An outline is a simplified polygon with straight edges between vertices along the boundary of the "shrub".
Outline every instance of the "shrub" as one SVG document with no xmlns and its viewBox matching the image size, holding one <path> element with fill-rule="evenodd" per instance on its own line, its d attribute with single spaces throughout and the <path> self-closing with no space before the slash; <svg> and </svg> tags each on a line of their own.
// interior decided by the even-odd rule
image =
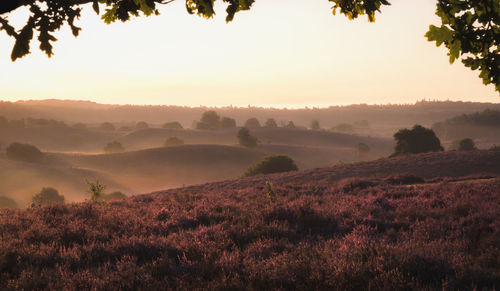
<svg viewBox="0 0 500 291">
<path fill-rule="evenodd" d="M 44 156 L 42 152 L 36 147 L 32 145 L 14 142 L 7 147 L 6 150 L 7 157 L 10 159 L 33 163 L 39 163 L 43 161 Z"/>
<path fill-rule="evenodd" d="M 149 128 L 149 126 L 146 122 L 142 121 L 141 121 L 137 123 L 135 128 L 136 130 L 145 129 Z"/>
<path fill-rule="evenodd" d="M 268 118 L 265 122 L 264 126 L 267 127 L 275 128 L 279 126 L 278 125 L 275 119 L 273 118 Z"/>
<path fill-rule="evenodd" d="M 250 134 L 250 131 L 245 127 L 244 127 L 240 129 L 237 134 L 238 141 L 241 146 L 248 148 L 254 148 L 256 147 L 258 143 L 258 139 Z"/>
<path fill-rule="evenodd" d="M 365 143 L 360 142 L 359 144 L 358 142 L 357 149 L 359 153 L 366 153 L 370 152 L 370 147 Z"/>
<path fill-rule="evenodd" d="M 11 198 L 4 196 L 0 196 L 0 208 L 12 208 L 10 209 L 18 208 L 18 206 L 16 202 Z"/>
<path fill-rule="evenodd" d="M 116 191 L 109 194 L 104 194 L 103 198 L 107 201 L 114 200 L 120 200 L 125 199 L 128 197 L 124 193 L 119 191 Z"/>
<path fill-rule="evenodd" d="M 99 129 L 105 131 L 113 131 L 115 130 L 115 126 L 112 123 L 108 122 L 104 122 L 99 125 Z"/>
<path fill-rule="evenodd" d="M 246 120 L 244 124 L 245 127 L 259 127 L 261 126 L 259 121 L 255 118 L 251 118 L 247 120 Z"/>
<path fill-rule="evenodd" d="M 474 142 L 471 138 L 467 138 L 460 140 L 458 143 L 458 150 L 461 151 L 468 151 L 477 149 Z"/>
<path fill-rule="evenodd" d="M 183 129 L 183 127 L 179 122 L 175 121 L 173 122 L 168 122 L 163 125 L 162 128 L 167 129 Z"/>
<path fill-rule="evenodd" d="M 165 147 L 173 146 L 177 146 L 185 144 L 183 140 L 176 137 L 170 137 L 168 138 L 167 138 L 164 144 Z"/>
<path fill-rule="evenodd" d="M 121 143 L 117 142 L 118 141 L 114 141 L 110 143 L 109 143 L 104 147 L 104 151 L 107 153 L 120 153 L 125 151 L 125 150 Z"/>
<path fill-rule="evenodd" d="M 311 130 L 312 130 L 316 131 L 321 129 L 320 126 L 319 121 L 317 120 L 312 120 L 311 123 Z"/>
<path fill-rule="evenodd" d="M 96 203 L 102 202 L 105 197 L 104 190 L 106 189 L 106 185 L 103 184 L 98 181 L 100 180 L 96 180 L 96 182 L 91 182 L 87 180 L 86 179 L 87 186 L 88 184 L 88 188 L 87 192 L 91 195 L 91 202 Z"/>
<path fill-rule="evenodd" d="M 288 156 L 284 155 L 274 155 L 266 157 L 258 163 L 248 168 L 244 174 L 244 176 L 253 176 L 261 174 L 279 173 L 282 172 L 295 171 L 299 170 L 293 159 Z"/>
<path fill-rule="evenodd" d="M 236 123 L 235 119 L 234 119 L 227 117 L 223 117 L 220 122 L 220 128 L 225 129 L 232 128 L 236 128 Z"/>
<path fill-rule="evenodd" d="M 433 130 L 425 128 L 419 125 L 415 125 L 412 130 L 406 129 L 402 129 L 394 134 L 394 138 L 397 142 L 393 156 L 405 154 L 411 154 L 429 152 L 435 152 L 444 150 L 441 144 L 439 139 L 435 134 Z"/>
<path fill-rule="evenodd" d="M 40 192 L 32 197 L 32 201 L 34 204 L 43 206 L 58 203 L 64 203 L 65 199 L 63 195 L 60 195 L 58 191 L 54 188 L 50 187 L 44 187 Z"/>
<path fill-rule="evenodd" d="M 371 179 L 357 178 L 347 178 L 338 182 L 339 187 L 344 193 L 348 193 L 353 191 L 356 190 L 360 190 L 365 189 L 369 187 L 373 187 L 379 185 L 379 181 Z"/>
</svg>

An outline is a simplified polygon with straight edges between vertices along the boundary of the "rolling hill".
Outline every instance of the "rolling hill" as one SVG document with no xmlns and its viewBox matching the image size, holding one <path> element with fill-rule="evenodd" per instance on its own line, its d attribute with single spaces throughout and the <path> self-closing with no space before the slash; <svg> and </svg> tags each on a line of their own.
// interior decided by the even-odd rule
<svg viewBox="0 0 500 291">
<path fill-rule="evenodd" d="M 105 205 L 85 203 L 31 208 L 23 210 L 0 210 L 0 289 L 100 289 L 253 290 L 413 290 L 464 289 L 491 290 L 500 285 L 500 151 L 474 151 L 423 154 L 336 166 L 320 169 L 225 181 L 140 195 Z"/>
</svg>

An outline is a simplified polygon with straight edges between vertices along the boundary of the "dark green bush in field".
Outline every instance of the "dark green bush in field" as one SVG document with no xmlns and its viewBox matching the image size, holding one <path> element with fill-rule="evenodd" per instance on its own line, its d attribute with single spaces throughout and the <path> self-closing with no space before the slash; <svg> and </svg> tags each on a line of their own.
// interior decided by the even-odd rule
<svg viewBox="0 0 500 291">
<path fill-rule="evenodd" d="M 109 194 L 105 194 L 103 197 L 106 201 L 117 200 L 125 199 L 128 197 L 123 192 L 119 191 L 116 191 Z"/>
<path fill-rule="evenodd" d="M 220 116 L 214 111 L 207 111 L 202 114 L 200 121 L 201 122 L 196 123 L 196 129 L 203 130 L 216 130 L 220 128 Z"/>
<path fill-rule="evenodd" d="M 399 130 L 395 135 L 394 133 L 394 138 L 397 142 L 393 156 L 400 155 L 443 151 L 439 138 L 438 139 L 433 130 L 425 128 L 419 125 L 415 125 L 412 129 L 403 129 Z"/>
<path fill-rule="evenodd" d="M 50 187 L 44 187 L 40 192 L 32 197 L 32 201 L 34 204 L 43 206 L 58 203 L 64 203 L 65 199 L 63 195 L 60 195 L 58 191 L 54 188 Z"/>
<path fill-rule="evenodd" d="M 284 155 L 272 155 L 274 156 L 269 156 L 265 158 L 260 162 L 248 168 L 244 174 L 244 176 L 252 176 L 262 174 L 278 173 L 281 172 L 295 171 L 299 170 L 293 159 L 288 156 Z"/>
<path fill-rule="evenodd" d="M 16 202 L 11 198 L 3 196 L 0 196 L 0 208 L 18 208 L 18 206 Z"/>
<path fill-rule="evenodd" d="M 11 144 L 6 148 L 6 153 L 8 158 L 14 160 L 24 161 L 25 162 L 38 163 L 42 162 L 44 158 L 44 154 L 36 147 L 32 145 L 15 142 Z"/>
<path fill-rule="evenodd" d="M 312 120 L 311 123 L 311 130 L 312 130 L 316 131 L 321 129 L 320 125 L 318 120 Z"/>
<path fill-rule="evenodd" d="M 461 151 L 468 151 L 477 149 L 475 144 L 473 140 L 470 138 L 467 138 L 460 140 L 458 144 L 458 150 Z"/>
<path fill-rule="evenodd" d="M 177 146 L 185 144 L 183 140 L 176 137 L 169 137 L 169 139 L 168 137 L 164 143 L 164 146 L 168 147 L 171 146 Z"/>
<path fill-rule="evenodd" d="M 361 143 L 363 142 L 359 143 L 358 142 L 357 149 L 359 153 L 366 153 L 370 152 L 370 147 L 365 143 Z"/>
<path fill-rule="evenodd" d="M 162 128 L 167 129 L 183 129 L 183 127 L 179 122 L 175 121 L 173 122 L 168 122 L 163 125 Z"/>
<path fill-rule="evenodd" d="M 107 153 L 120 153 L 125 151 L 125 149 L 122 144 L 116 141 L 109 143 L 104 147 L 104 151 Z"/>
<path fill-rule="evenodd" d="M 238 131 L 237 136 L 239 144 L 247 148 L 254 148 L 256 147 L 258 143 L 258 139 L 250 134 L 250 131 L 245 126 Z"/>
<path fill-rule="evenodd" d="M 91 202 L 94 203 L 100 203 L 104 201 L 105 201 L 105 195 L 104 190 L 105 190 L 107 186 L 101 183 L 97 179 L 95 182 L 91 182 L 87 180 L 86 181 L 86 182 L 88 186 L 87 192 L 91 195 Z"/>
<path fill-rule="evenodd" d="M 296 127 L 293 121 L 290 121 L 289 123 L 284 126 L 284 128 L 292 129 L 296 129 Z"/>
<path fill-rule="evenodd" d="M 235 119 L 227 117 L 223 117 L 220 121 L 220 128 L 224 129 L 235 128 L 236 128 L 236 123 Z"/>
</svg>

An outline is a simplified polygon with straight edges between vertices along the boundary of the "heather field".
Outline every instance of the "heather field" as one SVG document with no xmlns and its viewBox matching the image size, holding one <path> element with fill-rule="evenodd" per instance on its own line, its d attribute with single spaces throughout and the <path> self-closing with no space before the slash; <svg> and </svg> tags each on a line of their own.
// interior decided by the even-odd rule
<svg viewBox="0 0 500 291">
<path fill-rule="evenodd" d="M 112 290 L 151 289 L 215 290 L 312 290 L 492 290 L 500 287 L 500 151 L 474 151 L 469 153 L 451 152 L 415 155 L 306 171 L 226 181 L 135 196 L 122 201 L 112 201 L 108 205 L 84 203 L 29 208 L 22 210 L 0 210 L 0 290 L 56 289 L 61 290 Z"/>
</svg>

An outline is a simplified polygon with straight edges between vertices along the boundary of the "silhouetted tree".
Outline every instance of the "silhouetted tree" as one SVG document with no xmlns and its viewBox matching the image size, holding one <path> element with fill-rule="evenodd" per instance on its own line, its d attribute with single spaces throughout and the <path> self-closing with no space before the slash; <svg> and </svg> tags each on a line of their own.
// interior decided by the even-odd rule
<svg viewBox="0 0 500 291">
<path fill-rule="evenodd" d="M 43 161 L 44 157 L 43 153 L 36 147 L 32 145 L 15 142 L 9 145 L 6 149 L 6 154 L 9 159 L 16 160 L 33 163 L 39 163 Z"/>
<path fill-rule="evenodd" d="M 183 129 L 183 127 L 179 122 L 175 121 L 173 122 L 168 122 L 163 125 L 162 128 L 167 129 Z"/>
<path fill-rule="evenodd" d="M 235 119 L 227 117 L 223 117 L 220 122 L 220 128 L 225 129 L 236 128 L 236 123 Z"/>
<path fill-rule="evenodd" d="M 141 121 L 137 123 L 135 129 L 137 130 L 149 128 L 149 126 L 146 122 L 142 121 Z"/>
<path fill-rule="evenodd" d="M 315 131 L 322 129 L 320 127 L 319 121 L 317 120 L 312 120 L 311 123 L 311 129 Z"/>
<path fill-rule="evenodd" d="M 199 123 L 197 123 L 196 128 L 202 130 L 217 130 L 220 126 L 220 116 L 214 111 L 207 111 L 205 112 L 204 112 L 201 118 Z"/>
<path fill-rule="evenodd" d="M 395 148 L 395 153 L 392 155 L 411 154 L 429 152 L 435 152 L 444 150 L 441 144 L 439 139 L 435 134 L 433 130 L 425 128 L 419 125 L 415 125 L 411 130 L 407 129 L 402 129 L 393 135 L 395 140 L 396 140 L 397 144 Z"/>
<path fill-rule="evenodd" d="M 254 148 L 256 147 L 258 143 L 258 139 L 250 134 L 249 128 L 243 127 L 238 131 L 237 135 L 238 141 L 241 146 L 248 148 Z"/>
<path fill-rule="evenodd" d="M 275 119 L 273 118 L 268 118 L 265 123 L 265 127 L 275 128 L 279 126 L 278 125 Z"/>
<path fill-rule="evenodd" d="M 32 201 L 34 204 L 43 206 L 58 203 L 64 203 L 65 199 L 63 195 L 60 195 L 58 191 L 54 188 L 50 187 L 44 187 L 40 192 L 32 197 Z"/>
<path fill-rule="evenodd" d="M 295 171 L 299 170 L 293 159 L 288 156 L 284 155 L 274 155 L 266 157 L 261 161 L 255 165 L 248 168 L 244 174 L 244 176 L 252 176 L 262 174 L 278 173 L 281 172 Z"/>
<path fill-rule="evenodd" d="M 104 122 L 99 125 L 99 129 L 101 130 L 108 131 L 113 131 L 115 130 L 115 126 L 112 123 L 108 122 Z"/>
<path fill-rule="evenodd" d="M 461 151 L 469 151 L 477 149 L 475 144 L 473 140 L 470 138 L 467 138 L 460 140 L 458 144 L 458 150 Z"/>
<path fill-rule="evenodd" d="M 86 181 L 86 182 L 88 186 L 87 192 L 91 195 L 91 202 L 96 203 L 100 203 L 104 201 L 105 197 L 104 189 L 105 190 L 107 186 L 99 182 L 99 180 L 96 180 L 96 182 L 91 182 L 87 180 Z"/>
<path fill-rule="evenodd" d="M 169 137 L 169 139 L 168 137 L 164 143 L 164 146 L 168 147 L 171 146 L 177 146 L 185 144 L 183 140 L 176 137 Z"/>
<path fill-rule="evenodd" d="M 104 151 L 107 153 L 120 153 L 125 151 L 125 149 L 122 144 L 116 141 L 114 141 L 109 143 L 104 147 Z"/>
<path fill-rule="evenodd" d="M 251 118 L 247 120 L 246 120 L 244 124 L 244 126 L 250 128 L 255 127 L 259 127 L 261 126 L 259 121 L 255 118 Z"/>
</svg>

